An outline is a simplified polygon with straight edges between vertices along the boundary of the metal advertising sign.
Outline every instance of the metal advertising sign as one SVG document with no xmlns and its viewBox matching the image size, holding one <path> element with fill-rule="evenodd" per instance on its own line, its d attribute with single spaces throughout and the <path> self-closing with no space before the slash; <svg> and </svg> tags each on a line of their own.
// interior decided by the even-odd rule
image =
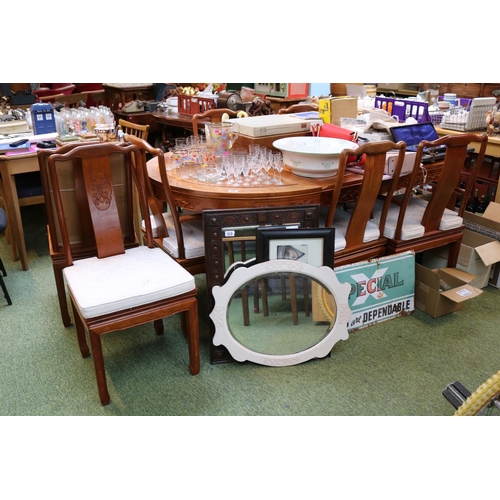
<svg viewBox="0 0 500 500">
<path fill-rule="evenodd" d="M 348 265 L 335 268 L 335 273 L 340 283 L 349 283 L 351 287 L 348 302 L 351 312 L 348 324 L 348 330 L 353 331 L 377 323 L 401 316 L 409 315 L 414 309 L 415 273 L 415 259 L 414 252 L 410 251 L 394 255 Z M 322 311 L 327 311 L 329 307 L 317 308 L 313 307 L 313 320 L 321 320 Z"/>
</svg>

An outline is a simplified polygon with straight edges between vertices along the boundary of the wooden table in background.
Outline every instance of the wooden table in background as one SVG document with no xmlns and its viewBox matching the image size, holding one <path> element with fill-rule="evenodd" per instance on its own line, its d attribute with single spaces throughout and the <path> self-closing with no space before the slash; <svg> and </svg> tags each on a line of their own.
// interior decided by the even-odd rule
<svg viewBox="0 0 500 500">
<path fill-rule="evenodd" d="M 14 262 L 20 258 L 23 271 L 28 269 L 28 261 L 20 207 L 22 204 L 18 197 L 15 176 L 19 174 L 39 171 L 39 165 L 36 153 L 28 153 L 26 154 L 19 154 L 10 156 L 0 155 L 0 171 L 3 182 L 7 216 L 9 225 L 12 235 L 12 254 Z M 43 194 L 40 198 L 40 203 L 44 203 Z"/>
<path fill-rule="evenodd" d="M 102 85 L 105 92 L 105 98 L 106 102 L 115 102 L 115 106 L 117 109 L 120 102 L 123 105 L 132 100 L 140 99 L 143 100 L 151 100 L 153 97 L 153 84 L 149 83 L 130 83 L 126 84 L 114 83 L 104 83 Z"/>
<path fill-rule="evenodd" d="M 280 109 L 284 109 L 294 104 L 297 104 L 301 102 L 305 101 L 305 98 L 283 98 L 268 96 L 266 96 L 266 99 L 269 100 L 271 107 L 274 111 L 277 114 Z"/>
</svg>

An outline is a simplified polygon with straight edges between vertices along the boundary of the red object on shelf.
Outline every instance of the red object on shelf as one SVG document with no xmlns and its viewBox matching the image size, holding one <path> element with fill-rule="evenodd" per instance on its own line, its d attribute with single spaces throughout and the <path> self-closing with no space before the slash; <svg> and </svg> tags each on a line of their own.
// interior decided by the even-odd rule
<svg viewBox="0 0 500 500">
<path fill-rule="evenodd" d="M 211 109 L 216 109 L 216 103 L 215 99 L 195 96 L 186 95 L 182 95 L 178 95 L 178 113 L 193 116 L 196 114 L 201 114 Z"/>
</svg>

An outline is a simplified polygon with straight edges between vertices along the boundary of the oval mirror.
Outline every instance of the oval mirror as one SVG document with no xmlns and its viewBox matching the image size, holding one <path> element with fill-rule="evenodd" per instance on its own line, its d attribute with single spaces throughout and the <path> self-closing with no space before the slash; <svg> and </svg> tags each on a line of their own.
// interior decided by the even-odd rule
<svg viewBox="0 0 500 500">
<path fill-rule="evenodd" d="M 339 283 L 333 270 L 328 267 L 320 267 L 288 260 L 274 260 L 235 269 L 225 284 L 213 288 L 215 306 L 210 316 L 215 326 L 214 345 L 224 345 L 236 361 L 249 361 L 272 366 L 285 366 L 301 363 L 313 358 L 326 356 L 338 340 L 348 339 L 347 323 L 350 315 L 348 300 L 350 285 Z"/>
</svg>

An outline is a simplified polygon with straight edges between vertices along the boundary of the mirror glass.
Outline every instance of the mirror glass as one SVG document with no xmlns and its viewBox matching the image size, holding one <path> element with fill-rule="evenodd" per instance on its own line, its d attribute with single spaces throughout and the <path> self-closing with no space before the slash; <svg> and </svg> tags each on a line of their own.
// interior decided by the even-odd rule
<svg viewBox="0 0 500 500">
<path fill-rule="evenodd" d="M 233 293 L 228 303 L 227 314 L 227 325 L 232 336 L 243 346 L 252 351 L 270 355 L 282 355 L 302 352 L 321 342 L 329 333 L 335 320 L 336 312 L 336 305 L 332 295 L 327 292 L 316 280 L 305 275 L 291 272 L 279 272 L 255 278 L 242 284 Z"/>
<path fill-rule="evenodd" d="M 337 342 L 348 338 L 347 323 L 351 313 L 348 303 L 350 284 L 339 282 L 332 268 L 325 266 L 318 267 L 302 262 L 285 259 L 277 259 L 249 265 L 235 265 L 228 274 L 226 282 L 221 286 L 214 286 L 212 292 L 216 303 L 210 315 L 215 326 L 214 345 L 224 345 L 236 361 L 250 361 L 270 366 L 287 366 L 302 363 L 313 358 L 324 358 Z"/>
</svg>

